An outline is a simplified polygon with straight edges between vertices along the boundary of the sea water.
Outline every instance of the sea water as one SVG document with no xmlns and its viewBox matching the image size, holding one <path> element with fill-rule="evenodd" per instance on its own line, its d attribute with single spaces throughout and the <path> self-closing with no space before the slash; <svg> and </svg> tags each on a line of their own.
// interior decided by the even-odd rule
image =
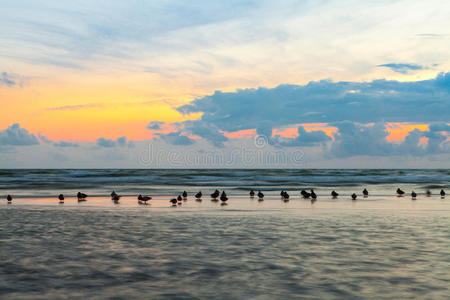
<svg viewBox="0 0 450 300">
<path fill-rule="evenodd" d="M 449 189 L 450 170 L 145 170 L 1 170 L 0 193 L 15 195 L 12 204 L 0 200 L 0 299 L 11 299 L 238 299 L 448 299 L 450 292 L 450 197 L 442 198 L 438 194 L 441 188 Z M 216 188 L 225 189 L 230 197 L 226 205 L 211 200 L 209 194 Z M 313 188 L 319 196 L 316 202 L 300 197 L 300 188 Z M 395 196 L 397 186 L 409 193 L 413 189 L 420 194 L 416 199 Z M 188 198 L 173 208 L 168 200 L 184 191 L 188 191 Z M 262 190 L 266 195 L 263 202 L 248 196 L 249 189 Z M 137 193 L 153 195 L 148 205 L 139 204 L 136 198 Z M 86 202 L 78 202 L 74 195 L 79 190 L 89 194 Z M 114 189 L 123 196 L 118 203 L 111 201 L 109 194 Z M 280 189 L 287 190 L 291 196 L 289 202 L 284 202 L 279 195 Z M 202 201 L 196 201 L 192 194 L 201 189 L 204 195 Z M 56 196 L 60 193 L 67 195 L 64 204 L 60 204 Z M 341 194 L 336 200 L 329 195 L 333 188 Z M 369 191 L 369 198 L 362 197 L 361 192 L 365 186 Z M 349 195 L 354 192 L 358 194 L 357 201 L 352 201 Z M 433 194 L 429 198 L 423 193 L 429 188 Z"/>
</svg>

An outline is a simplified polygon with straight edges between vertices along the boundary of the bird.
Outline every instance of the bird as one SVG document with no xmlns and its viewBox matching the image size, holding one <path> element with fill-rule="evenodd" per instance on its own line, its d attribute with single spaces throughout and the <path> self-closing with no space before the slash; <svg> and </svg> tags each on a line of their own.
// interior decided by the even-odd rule
<svg viewBox="0 0 450 300">
<path fill-rule="evenodd" d="M 283 200 L 285 203 L 290 201 L 289 200 L 290 195 L 285 191 L 284 190 L 283 196 Z"/>
<path fill-rule="evenodd" d="M 11 203 L 12 201 L 12 196 L 11 195 L 7 195 L 7 202 Z"/>
<path fill-rule="evenodd" d="M 170 201 L 170 203 L 173 205 L 171 206 L 176 206 L 177 204 L 177 199 L 176 198 L 172 198 Z"/>
<path fill-rule="evenodd" d="M 254 190 L 251 190 L 249 194 L 251 196 L 249 197 L 254 197 L 255 195 L 255 194 Z"/>
<path fill-rule="evenodd" d="M 302 196 L 306 199 L 311 197 L 311 194 L 304 190 L 302 190 L 301 193 Z"/>
<path fill-rule="evenodd" d="M 147 202 L 147 201 L 152 199 L 152 197 L 148 196 L 142 196 L 141 194 L 139 195 L 138 196 L 138 200 L 140 201 Z"/>
<path fill-rule="evenodd" d="M 440 194 L 442 198 L 445 197 L 446 194 L 444 190 L 442 189 L 441 188 Z"/>
<path fill-rule="evenodd" d="M 364 189 L 362 192 L 365 198 L 366 197 L 370 194 L 369 193 L 368 190 L 365 188 Z"/>
<path fill-rule="evenodd" d="M 337 192 L 333 190 L 331 193 L 331 194 L 333 198 L 337 198 L 339 195 Z"/>
<path fill-rule="evenodd" d="M 111 197 L 112 198 L 118 194 L 113 190 L 111 194 L 110 193 Z"/>
<path fill-rule="evenodd" d="M 257 194 L 259 199 L 263 199 L 264 198 L 264 194 L 260 191 L 259 190 Z"/>
<path fill-rule="evenodd" d="M 183 191 L 182 196 L 183 198 L 187 198 L 188 195 L 186 191 Z"/>
<path fill-rule="evenodd" d="M 427 197 L 431 197 L 432 194 L 430 190 L 428 189 L 427 188 L 426 195 Z"/>
<path fill-rule="evenodd" d="M 121 197 L 122 196 L 120 196 L 116 194 L 116 195 L 113 196 L 112 199 L 115 203 L 118 203 Z"/>
<path fill-rule="evenodd" d="M 284 195 L 285 191 L 283 189 L 280 193 L 280 196 L 283 197 L 284 197 Z"/>
<path fill-rule="evenodd" d="M 317 195 L 315 193 L 313 189 L 311 189 L 311 191 L 310 195 L 312 199 L 316 200 L 317 199 Z"/>
<path fill-rule="evenodd" d="M 226 202 L 228 199 L 227 195 L 226 195 L 225 191 L 223 191 L 220 197 L 220 199 L 222 202 Z"/>
<path fill-rule="evenodd" d="M 416 199 L 417 195 L 417 193 L 413 191 L 412 190 L 411 195 L 412 199 Z"/>
<path fill-rule="evenodd" d="M 65 199 L 63 194 L 59 194 L 58 198 L 60 203 L 64 202 L 64 198 Z"/>
<path fill-rule="evenodd" d="M 352 200 L 356 200 L 357 196 L 354 192 L 351 196 Z"/>
<path fill-rule="evenodd" d="M 202 193 L 200 190 L 199 192 L 195 194 L 195 197 L 197 200 L 202 198 Z"/>
<path fill-rule="evenodd" d="M 79 192 L 77 194 L 78 201 L 86 201 L 87 195 L 83 193 Z"/>
<path fill-rule="evenodd" d="M 183 201 L 182 200 L 182 199 L 181 195 L 178 195 L 177 200 L 179 202 Z"/>
<path fill-rule="evenodd" d="M 397 192 L 398 196 L 402 196 L 406 193 L 404 191 L 399 188 L 398 188 L 396 192 Z"/>
<path fill-rule="evenodd" d="M 211 194 L 211 198 L 215 199 L 216 198 L 220 195 L 220 193 L 217 189 L 214 191 L 215 192 Z"/>
</svg>

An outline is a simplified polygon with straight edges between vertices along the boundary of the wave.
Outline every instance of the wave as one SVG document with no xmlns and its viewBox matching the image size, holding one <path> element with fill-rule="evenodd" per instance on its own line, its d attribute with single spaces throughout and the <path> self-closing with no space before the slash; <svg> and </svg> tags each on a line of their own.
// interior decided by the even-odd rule
<svg viewBox="0 0 450 300">
<path fill-rule="evenodd" d="M 0 169 L 0 194 L 12 193 L 16 195 L 51 195 L 61 192 L 75 193 L 76 191 L 81 190 L 99 195 L 107 195 L 107 191 L 116 189 L 133 194 L 140 192 L 150 192 L 158 194 L 164 194 L 183 189 L 189 189 L 193 190 L 223 187 L 229 190 L 244 191 L 257 188 L 262 190 L 295 189 L 311 187 L 320 188 L 392 184 L 412 184 L 420 188 L 448 188 L 450 180 L 450 170 L 446 169 L 433 170 L 415 169 L 398 169 L 394 170 L 378 169 L 295 169 L 282 170 L 276 169 L 257 169 L 253 170 L 235 169 L 136 169 L 30 169 L 11 170 Z"/>
</svg>

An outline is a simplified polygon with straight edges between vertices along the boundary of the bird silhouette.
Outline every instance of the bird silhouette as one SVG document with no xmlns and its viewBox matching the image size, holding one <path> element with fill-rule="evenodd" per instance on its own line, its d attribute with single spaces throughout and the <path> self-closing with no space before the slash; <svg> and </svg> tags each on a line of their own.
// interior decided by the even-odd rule
<svg viewBox="0 0 450 300">
<path fill-rule="evenodd" d="M 260 191 L 259 190 L 257 194 L 259 199 L 263 199 L 264 198 L 264 194 Z"/>
<path fill-rule="evenodd" d="M 201 199 L 202 197 L 202 193 L 200 190 L 199 192 L 195 194 L 195 198 L 197 199 Z"/>
<path fill-rule="evenodd" d="M 172 198 L 170 201 L 170 203 L 173 205 L 171 206 L 176 206 L 177 204 L 177 199 L 176 198 Z"/>
<path fill-rule="evenodd" d="M 111 194 L 110 193 L 111 197 L 112 198 L 118 194 L 113 190 Z"/>
<path fill-rule="evenodd" d="M 308 192 L 304 190 L 303 191 L 302 189 L 301 194 L 303 197 L 303 198 L 307 199 L 311 197 L 311 194 Z"/>
<path fill-rule="evenodd" d="M 440 195 L 442 198 L 445 197 L 446 194 L 445 191 L 442 189 L 441 188 Z"/>
<path fill-rule="evenodd" d="M 220 199 L 222 202 L 226 202 L 228 199 L 227 195 L 226 195 L 225 191 L 223 191 L 220 197 Z"/>
<path fill-rule="evenodd" d="M 396 192 L 397 192 L 398 196 L 402 196 L 406 193 L 404 191 L 399 188 L 398 188 Z"/>
<path fill-rule="evenodd" d="M 86 199 L 88 196 L 86 194 L 79 192 L 77 194 L 78 201 L 86 201 Z"/>
<path fill-rule="evenodd" d="M 179 202 L 183 201 L 182 200 L 182 199 L 181 195 L 178 195 L 177 200 Z"/>
<path fill-rule="evenodd" d="M 311 189 L 310 195 L 312 199 L 316 200 L 317 198 L 317 196 L 313 189 Z"/>
<path fill-rule="evenodd" d="M 188 195 L 186 191 L 183 191 L 182 196 L 183 198 L 187 198 Z"/>
<path fill-rule="evenodd" d="M 249 194 L 251 196 L 249 197 L 254 197 L 255 195 L 255 193 L 252 189 Z"/>
<path fill-rule="evenodd" d="M 6 197 L 7 201 L 8 202 L 12 202 L 12 196 L 11 195 L 7 195 L 7 199 Z"/>
<path fill-rule="evenodd" d="M 59 200 L 59 202 L 64 202 L 64 198 L 65 199 L 63 194 L 59 194 L 58 198 Z"/>
<path fill-rule="evenodd" d="M 142 196 L 141 194 L 139 195 L 138 196 L 138 201 L 141 202 L 141 201 L 145 203 L 146 205 L 147 201 L 148 201 L 152 199 L 152 197 L 148 196 Z"/>
<path fill-rule="evenodd" d="M 412 190 L 411 195 L 412 199 L 416 199 L 417 195 L 417 193 L 413 191 Z"/>
<path fill-rule="evenodd" d="M 357 196 L 354 192 L 351 196 L 352 200 L 356 200 Z"/>
<path fill-rule="evenodd" d="M 362 192 L 365 198 L 366 197 L 370 194 L 369 193 L 368 190 L 365 188 L 364 189 Z"/>
<path fill-rule="evenodd" d="M 337 192 L 333 190 L 331 193 L 331 194 L 333 198 L 337 198 L 339 195 Z"/>
<path fill-rule="evenodd" d="M 211 194 L 211 198 L 215 199 L 216 198 L 220 195 L 220 193 L 217 189 L 214 191 L 215 192 Z"/>
</svg>

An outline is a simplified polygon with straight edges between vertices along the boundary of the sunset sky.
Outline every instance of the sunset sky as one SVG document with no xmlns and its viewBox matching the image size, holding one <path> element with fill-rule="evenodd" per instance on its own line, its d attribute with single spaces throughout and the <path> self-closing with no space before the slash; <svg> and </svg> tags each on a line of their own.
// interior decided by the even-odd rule
<svg viewBox="0 0 450 300">
<path fill-rule="evenodd" d="M 3 2 L 0 12 L 0 100 L 2 115 L 0 122 L 0 168 L 27 167 L 269 167 L 450 167 L 450 1 L 425 1 L 249 1 L 19 1 Z M 183 156 L 175 166 L 167 156 L 168 152 L 199 157 L 212 154 L 229 157 L 237 149 L 243 148 L 274 153 L 285 152 L 287 156 L 302 153 L 301 162 L 275 165 L 261 159 L 247 164 L 241 158 L 226 166 L 221 159 L 208 165 L 204 159 L 200 165 Z M 160 151 L 166 156 L 144 163 L 142 158 L 150 149 Z"/>
</svg>

